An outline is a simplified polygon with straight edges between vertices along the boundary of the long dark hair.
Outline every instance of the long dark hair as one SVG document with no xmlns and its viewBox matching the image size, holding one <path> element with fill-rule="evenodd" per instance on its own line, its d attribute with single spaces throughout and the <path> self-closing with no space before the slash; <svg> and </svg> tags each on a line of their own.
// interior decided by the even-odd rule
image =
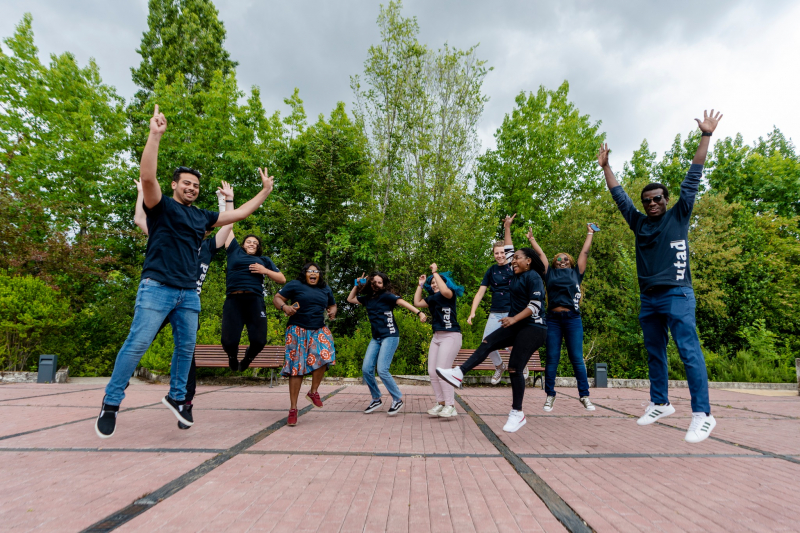
<svg viewBox="0 0 800 533">
<path fill-rule="evenodd" d="M 374 271 L 367 277 L 365 285 L 360 285 L 358 291 L 360 295 L 367 297 L 377 296 L 386 292 L 396 294 L 396 290 L 386 274 L 379 271 Z M 379 277 L 383 283 L 383 289 L 376 293 L 372 286 L 372 282 L 375 277 Z"/>
<path fill-rule="evenodd" d="M 314 287 L 322 289 L 327 286 L 325 281 L 322 275 L 322 270 L 319 265 L 315 262 L 311 262 L 304 264 L 297 278 L 301 283 Z M 320 271 L 320 276 L 318 282 L 314 285 L 309 285 L 306 279 L 306 272 L 313 266 Z"/>
<path fill-rule="evenodd" d="M 532 248 L 528 247 L 518 248 L 518 251 L 522 252 L 527 258 L 531 259 L 530 269 L 536 272 L 544 279 L 545 273 L 545 266 L 536 252 Z"/>
<path fill-rule="evenodd" d="M 252 238 L 256 239 L 257 243 L 258 243 L 254 256 L 262 256 L 263 252 L 262 247 L 262 243 L 261 238 L 254 234 L 247 234 L 242 240 L 240 246 L 244 244 L 244 243 L 247 239 L 252 237 Z"/>
</svg>

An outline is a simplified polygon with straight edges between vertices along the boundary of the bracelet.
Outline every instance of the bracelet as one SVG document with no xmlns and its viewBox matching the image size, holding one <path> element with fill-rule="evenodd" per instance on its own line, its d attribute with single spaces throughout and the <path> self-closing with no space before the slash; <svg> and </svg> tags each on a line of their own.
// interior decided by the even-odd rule
<svg viewBox="0 0 800 533">
<path fill-rule="evenodd" d="M 229 203 L 233 203 L 235 201 L 233 200 L 226 200 L 228 199 L 224 200 Z"/>
<path fill-rule="evenodd" d="M 712 136 L 712 132 L 702 132 L 701 136 L 705 136 L 710 137 Z"/>
</svg>

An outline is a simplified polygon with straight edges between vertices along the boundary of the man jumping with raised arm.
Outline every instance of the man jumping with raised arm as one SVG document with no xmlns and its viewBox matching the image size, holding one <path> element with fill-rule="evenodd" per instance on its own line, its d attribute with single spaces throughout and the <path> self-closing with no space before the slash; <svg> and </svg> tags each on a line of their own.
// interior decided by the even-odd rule
<svg viewBox="0 0 800 533">
<path fill-rule="evenodd" d="M 680 196 L 674 207 L 668 210 L 669 194 L 667 187 L 659 183 L 650 183 L 641 191 L 641 200 L 646 214 L 639 212 L 616 179 L 608 161 L 608 146 L 603 144 L 598 155 L 598 162 L 604 172 L 607 185 L 620 211 L 636 236 L 636 258 L 641 304 L 639 318 L 648 355 L 651 401 L 643 416 L 636 421 L 640 425 L 648 425 L 676 411 L 668 399 L 668 364 L 667 355 L 668 329 L 671 333 L 684 365 L 691 396 L 692 421 L 685 437 L 686 442 L 695 443 L 705 440 L 717 424 L 710 411 L 707 370 L 696 329 L 695 311 L 696 301 L 692 286 L 689 262 L 688 233 L 691 215 L 711 137 L 723 115 L 712 110 L 710 114 L 704 111 L 704 120 L 695 119 L 702 133 L 700 142 L 686 177 L 681 185 Z"/>
<path fill-rule="evenodd" d="M 157 178 L 157 162 L 159 143 L 167 127 L 167 121 L 156 104 L 154 114 L 150 121 L 150 131 L 140 164 L 140 177 L 149 237 L 144 264 L 135 304 L 135 312 L 129 335 L 117 356 L 111 379 L 106 388 L 102 406 L 95 428 L 98 437 L 109 438 L 114 434 L 119 406 L 125 395 L 124 390 L 143 355 L 151 344 L 164 320 L 168 317 L 172 326 L 175 349 L 172 357 L 169 393 L 162 401 L 185 426 L 193 425 L 191 410 L 185 408 L 186 385 L 195 345 L 200 301 L 197 289 L 198 252 L 207 230 L 241 221 L 254 212 L 265 200 L 272 190 L 274 178 L 268 175 L 266 169 L 259 171 L 263 189 L 253 198 L 238 208 L 219 213 L 196 208 L 191 205 L 197 199 L 200 188 L 200 172 L 186 167 L 179 167 L 173 174 L 171 198 L 163 196 Z"/>
</svg>

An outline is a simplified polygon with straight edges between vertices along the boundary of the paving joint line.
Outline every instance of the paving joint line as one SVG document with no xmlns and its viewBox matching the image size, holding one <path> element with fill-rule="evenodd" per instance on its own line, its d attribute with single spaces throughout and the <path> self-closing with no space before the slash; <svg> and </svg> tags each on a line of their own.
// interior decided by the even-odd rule
<svg viewBox="0 0 800 533">
<path fill-rule="evenodd" d="M 556 519 L 571 533 L 595 532 L 593 528 L 568 504 L 518 455 L 511 450 L 469 405 L 460 395 L 456 394 L 455 399 L 468 414 L 487 438 L 511 465 L 517 473 L 543 502 Z"/>
<path fill-rule="evenodd" d="M 85 392 L 104 389 L 106 387 L 95 387 L 97 388 L 83 389 L 79 389 L 54 393 L 45 394 L 16 398 L 6 399 L 0 400 L 0 402 L 14 401 L 18 400 L 44 397 L 56 395 L 61 395 L 74 393 L 79 392 Z"/>
<path fill-rule="evenodd" d="M 78 423 L 98 418 L 95 416 L 92 417 L 84 418 L 51 426 L 36 429 L 5 436 L 0 436 L 0 441 L 18 437 L 34 433 Z M 152 407 L 162 404 L 159 402 L 136 407 L 128 408 L 120 411 L 120 413 Z M 206 394 L 210 394 L 218 391 L 207 391 L 195 394 L 197 396 Z M 94 391 L 98 389 L 90 389 Z"/>
<path fill-rule="evenodd" d="M 796 459 L 790 455 L 786 455 L 768 451 L 735 442 L 725 439 L 713 436 L 709 436 L 706 438 L 719 442 L 758 453 L 768 457 L 784 460 L 796 464 L 800 464 L 800 459 Z M 595 400 L 594 405 L 618 413 L 627 415 L 633 418 L 637 418 L 635 415 L 616 409 L 608 407 L 598 403 Z M 665 427 L 671 428 L 680 431 L 685 431 L 681 428 L 661 421 L 656 421 L 655 423 Z M 564 394 L 566 396 L 574 399 L 576 397 Z"/>
<path fill-rule="evenodd" d="M 255 455 L 298 455 L 321 456 L 345 456 L 368 457 L 388 457 L 411 458 L 499 458 L 503 456 L 497 453 L 491 454 L 461 453 L 445 453 L 403 452 L 367 452 L 339 451 L 299 451 L 277 450 L 249 450 L 241 452 L 242 454 Z"/>
<path fill-rule="evenodd" d="M 207 460 L 198 466 L 123 508 L 111 514 L 83 530 L 82 533 L 103 533 L 112 531 L 148 510 L 204 476 L 234 457 L 266 438 L 286 425 L 288 416 L 248 437 L 214 457 Z M 313 403 L 299 410 L 298 416 L 302 416 L 314 408 Z M 327 400 L 336 394 L 345 387 L 340 387 L 327 395 L 322 399 Z"/>
</svg>

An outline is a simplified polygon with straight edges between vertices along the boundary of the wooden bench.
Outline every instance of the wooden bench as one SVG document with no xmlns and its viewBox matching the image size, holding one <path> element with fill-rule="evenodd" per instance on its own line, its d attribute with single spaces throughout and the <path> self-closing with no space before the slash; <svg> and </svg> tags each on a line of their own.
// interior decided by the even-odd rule
<svg viewBox="0 0 800 533">
<path fill-rule="evenodd" d="M 541 380 L 541 387 L 544 388 L 543 375 L 545 370 L 540 361 L 540 355 L 537 349 L 532 355 L 527 365 L 529 372 L 533 377 L 533 385 L 535 388 L 537 380 Z M 453 363 L 454 367 L 462 364 L 476 351 L 472 349 L 460 349 Z M 495 370 L 495 367 L 490 358 L 487 357 L 485 361 L 476 367 L 475 370 Z M 498 350 L 502 360 L 507 366 L 510 354 L 511 353 L 507 350 Z"/>
<path fill-rule="evenodd" d="M 250 368 L 261 368 L 270 369 L 270 387 L 272 387 L 276 369 L 280 369 L 284 366 L 285 354 L 285 346 L 280 346 L 268 345 L 259 353 L 250 365 Z M 196 345 L 195 350 L 195 363 L 197 367 L 212 368 L 228 368 L 228 356 L 221 345 Z M 245 357 L 245 352 L 248 346 L 240 344 L 239 349 L 238 359 L 241 360 Z"/>
</svg>

